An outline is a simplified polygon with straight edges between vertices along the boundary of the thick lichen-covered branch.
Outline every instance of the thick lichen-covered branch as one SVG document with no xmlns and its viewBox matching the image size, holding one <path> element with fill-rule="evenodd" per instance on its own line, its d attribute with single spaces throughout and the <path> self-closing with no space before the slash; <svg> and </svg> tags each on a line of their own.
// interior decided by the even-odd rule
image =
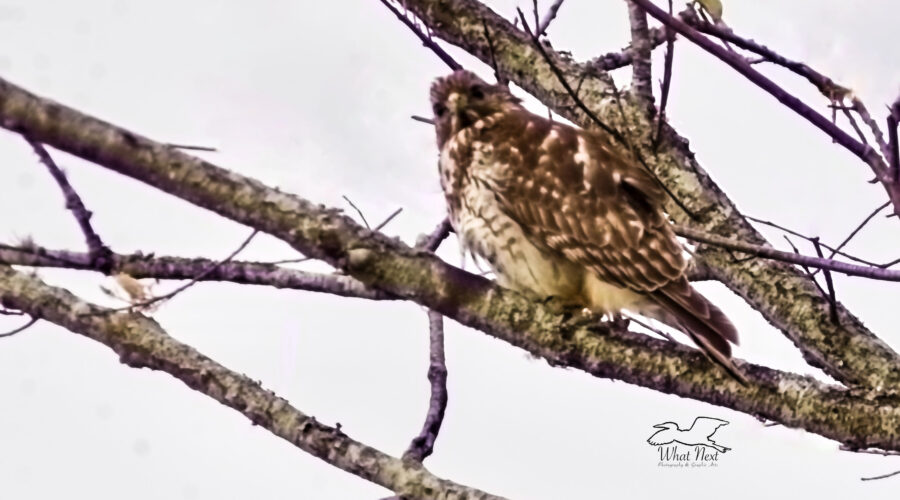
<svg viewBox="0 0 900 500">
<path fill-rule="evenodd" d="M 245 415 L 254 425 L 258 425 L 307 452 L 339 468 L 392 490 L 405 498 L 416 499 L 469 499 L 500 500 L 498 497 L 436 477 L 419 464 L 393 457 L 348 437 L 338 428 L 328 426 L 303 413 L 247 376 L 233 372 L 189 346 L 172 338 L 153 320 L 140 314 L 110 311 L 81 300 L 64 289 L 48 286 L 38 279 L 0 263 L 0 304 L 26 312 L 34 317 L 49 321 L 107 346 L 117 353 L 123 363 L 136 368 L 148 368 L 165 372 L 182 381 L 189 387 Z"/>
<path fill-rule="evenodd" d="M 546 359 L 550 364 L 577 368 L 599 377 L 617 379 L 652 389 L 725 406 L 821 434 L 852 447 L 900 448 L 900 403 L 890 394 L 871 399 L 806 378 L 737 361 L 749 381 L 745 387 L 726 375 L 695 350 L 630 332 L 611 332 L 597 326 L 597 317 L 565 316 L 479 277 L 444 263 L 431 252 L 415 249 L 359 226 L 337 210 L 308 202 L 141 136 L 32 95 L 5 83 L 0 86 L 0 124 L 14 131 L 26 130 L 40 141 L 136 179 L 219 214 L 279 237 L 304 254 L 327 262 L 371 287 L 411 300 Z M 21 309 L 30 305 L 7 300 L 6 306 Z"/>
<path fill-rule="evenodd" d="M 900 380 L 900 357 L 886 344 L 863 326 L 861 322 L 841 305 L 837 305 L 840 323 L 830 321 L 830 302 L 803 272 L 790 265 L 761 259 L 738 261 L 725 252 L 713 250 L 704 253 L 707 264 L 718 279 L 744 299 L 797 345 L 806 360 L 842 382 L 872 388 L 897 385 Z M 741 215 L 735 206 L 699 165 L 683 139 L 669 126 L 663 125 L 663 141 L 657 151 L 650 149 L 656 127 L 648 119 L 641 104 L 615 89 L 609 76 L 575 63 L 561 53 L 554 52 L 545 44 L 546 51 L 558 69 L 576 90 L 579 98 L 606 123 L 616 126 L 641 153 L 658 177 L 691 212 L 692 218 L 671 201 L 667 208 L 676 221 L 712 233 L 763 246 L 767 242 Z M 404 4 L 424 22 L 436 36 L 460 47 L 486 62 L 491 60 L 487 45 L 479 34 L 486 23 L 493 35 L 494 57 L 502 72 L 557 113 L 585 127 L 593 127 L 594 123 L 578 106 L 526 34 L 476 0 L 404 0 Z"/>
</svg>

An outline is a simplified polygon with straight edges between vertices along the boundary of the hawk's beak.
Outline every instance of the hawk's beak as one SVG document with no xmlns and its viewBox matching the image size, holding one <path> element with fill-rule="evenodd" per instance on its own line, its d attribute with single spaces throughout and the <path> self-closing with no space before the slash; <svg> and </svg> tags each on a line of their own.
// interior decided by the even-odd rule
<svg viewBox="0 0 900 500">
<path fill-rule="evenodd" d="M 464 96 L 456 92 L 453 92 L 448 96 L 447 101 L 447 106 L 449 111 L 455 115 L 458 115 L 460 111 L 466 107 L 466 100 Z"/>
</svg>

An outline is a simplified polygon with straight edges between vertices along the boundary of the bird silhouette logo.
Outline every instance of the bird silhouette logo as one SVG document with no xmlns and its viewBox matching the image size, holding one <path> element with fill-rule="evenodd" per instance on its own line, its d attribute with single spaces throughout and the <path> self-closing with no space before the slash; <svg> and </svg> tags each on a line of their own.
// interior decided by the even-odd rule
<svg viewBox="0 0 900 500">
<path fill-rule="evenodd" d="M 720 419 L 708 417 L 697 417 L 689 428 L 681 429 L 675 422 L 666 422 L 652 426 L 660 430 L 651 435 L 647 442 L 653 446 L 663 446 L 674 442 L 688 446 L 706 446 L 721 452 L 727 452 L 730 448 L 717 444 L 712 437 L 720 427 L 730 423 Z"/>
</svg>

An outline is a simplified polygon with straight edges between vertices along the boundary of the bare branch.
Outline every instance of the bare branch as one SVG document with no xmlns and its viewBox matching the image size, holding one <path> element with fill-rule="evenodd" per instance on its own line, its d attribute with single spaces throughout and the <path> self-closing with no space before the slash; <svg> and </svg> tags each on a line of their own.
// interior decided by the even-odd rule
<svg viewBox="0 0 900 500">
<path fill-rule="evenodd" d="M 885 281 L 900 281 L 900 271 L 896 271 L 864 266 L 860 266 L 833 260 L 802 255 L 778 250 L 770 247 L 739 241 L 700 231 L 682 225 L 675 228 L 675 232 L 680 236 L 699 242 L 756 256 L 809 267 L 829 270 L 852 276 L 856 276 Z"/>
<path fill-rule="evenodd" d="M 501 74 L 496 61 L 494 43 L 491 37 L 489 28 L 486 22 L 483 22 L 484 34 L 491 56 L 491 66 L 494 71 L 495 78 L 498 84 L 508 87 L 509 80 Z"/>
<path fill-rule="evenodd" d="M 832 252 L 831 259 L 835 255 L 839 255 L 847 258 L 853 261 L 870 266 L 885 269 L 890 267 L 899 262 L 900 259 L 882 264 L 876 263 L 845 252 L 835 247 L 830 246 L 824 243 L 820 243 L 822 247 Z M 803 239 L 811 243 L 813 238 L 771 221 L 761 219 L 748 215 L 743 216 L 749 220 L 754 222 L 778 229 L 787 233 Z M 798 250 L 794 253 L 800 253 Z"/>
<path fill-rule="evenodd" d="M 166 294 L 135 302 L 126 307 L 118 309 L 108 309 L 114 312 L 125 310 L 142 310 L 160 302 L 168 300 L 176 296 L 197 283 L 223 265 L 230 261 L 248 245 L 259 232 L 259 229 L 254 229 L 248 237 L 232 252 L 224 259 L 215 263 L 211 266 L 192 278 L 186 283 L 172 291 Z"/>
<path fill-rule="evenodd" d="M 92 214 L 85 206 L 80 197 L 68 181 L 64 172 L 60 169 L 41 143 L 31 139 L 26 136 L 26 140 L 62 190 L 66 202 L 66 206 L 73 214 L 84 236 L 88 250 L 93 259 L 97 261 L 97 265 L 107 273 L 111 271 L 110 250 L 103 242 L 92 226 L 90 221 Z"/>
<path fill-rule="evenodd" d="M 462 69 L 462 66 L 457 62 L 443 49 L 428 36 L 424 33 L 406 16 L 398 10 L 387 0 L 380 0 L 382 4 L 386 7 L 405 25 L 417 36 L 424 45 L 435 53 L 450 69 L 454 71 Z"/>
<path fill-rule="evenodd" d="M 659 142 L 662 136 L 662 131 L 663 127 L 666 122 L 666 109 L 671 85 L 673 64 L 674 60 L 675 38 L 675 34 L 670 30 L 666 30 L 666 49 L 664 61 L 664 74 L 661 86 L 661 96 L 658 116 L 657 117 L 657 127 L 653 142 L 653 149 L 655 150 L 659 147 Z M 671 15 L 673 8 L 673 0 L 668 0 L 669 12 Z"/>
<path fill-rule="evenodd" d="M 396 296 L 377 290 L 371 289 L 352 277 L 338 274 L 323 274 L 284 268 L 270 263 L 239 261 L 229 261 L 216 266 L 217 262 L 209 259 L 166 256 L 139 253 L 126 255 L 112 253 L 113 268 L 137 279 L 150 278 L 164 280 L 178 280 L 219 281 L 325 293 L 346 297 L 374 300 L 397 300 Z M 36 267 L 54 267 L 103 272 L 91 262 L 90 254 L 46 249 L 42 247 L 16 247 L 0 244 L 0 262 L 12 265 Z"/>
<path fill-rule="evenodd" d="M 851 446 L 844 445 L 840 445 L 839 448 L 841 451 L 845 451 L 862 454 L 869 454 L 885 456 L 900 456 L 900 452 L 891 450 L 884 450 L 869 448 L 855 448 Z"/>
<path fill-rule="evenodd" d="M 373 228 L 373 231 L 378 231 L 385 227 L 389 223 L 398 215 L 403 211 L 402 207 L 398 208 L 387 217 L 383 221 Z"/>
<path fill-rule="evenodd" d="M 363 213 L 346 195 L 342 195 L 342 198 L 356 211 L 360 218 L 363 223 L 367 229 L 371 229 L 371 228 Z"/>
<path fill-rule="evenodd" d="M 895 208 L 895 213 L 900 214 L 900 186 L 890 182 L 885 162 L 872 148 L 855 139 L 829 120 L 775 83 L 754 69 L 744 58 L 717 45 L 694 28 L 678 18 L 671 16 L 648 0 L 632 0 L 642 7 L 652 16 L 730 66 L 742 75 L 818 128 L 835 141 L 858 157 L 870 167 L 878 180 L 882 183 Z M 838 92 L 838 88 L 831 91 Z"/>
<path fill-rule="evenodd" d="M 604 73 L 631 65 L 635 51 L 634 47 L 630 45 L 621 51 L 608 53 L 590 60 L 584 64 L 584 70 L 590 74 Z M 674 39 L 674 32 L 663 27 L 664 28 L 649 28 L 649 35 L 651 49 L 655 48 L 665 43 L 670 35 Z"/>
<path fill-rule="evenodd" d="M 32 316 L 29 321 L 25 323 L 25 324 L 10 331 L 2 333 L 0 333 L 0 338 L 9 337 L 17 334 L 27 329 L 33 325 L 38 321 L 38 317 Z"/>
<path fill-rule="evenodd" d="M 898 470 L 893 472 L 886 474 L 870 477 L 864 477 L 860 478 L 862 482 L 863 481 L 870 481 L 884 479 L 892 477 L 898 475 L 900 475 L 900 470 Z"/>
<path fill-rule="evenodd" d="M 442 424 L 448 400 L 448 393 L 446 384 L 447 372 L 444 348 L 444 338 L 443 317 L 440 313 L 430 309 L 428 313 L 429 327 L 429 364 L 428 377 L 431 392 L 428 409 L 424 423 L 420 432 L 411 442 L 403 456 L 407 459 L 421 462 L 433 452 L 433 447 Z M 446 217 L 430 234 L 421 236 L 417 241 L 416 248 L 434 252 L 449 233 L 450 223 Z"/>
<path fill-rule="evenodd" d="M 740 48 L 761 56 L 762 60 L 781 66 L 808 80 L 813 85 L 830 101 L 840 101 L 845 97 L 851 94 L 851 90 L 838 84 L 829 78 L 803 63 L 787 59 L 769 48 L 750 39 L 741 37 L 736 34 L 728 27 L 721 24 L 716 24 L 705 21 L 698 18 L 695 11 L 689 8 L 679 14 L 680 19 L 686 24 L 701 32 L 731 43 Z"/>
<path fill-rule="evenodd" d="M 432 125 L 434 125 L 434 121 L 432 119 L 424 117 L 417 115 L 411 115 L 410 118 L 416 121 L 427 124 Z"/>
<path fill-rule="evenodd" d="M 631 45 L 633 51 L 632 64 L 632 92 L 649 106 L 653 105 L 654 100 L 652 86 L 651 53 L 651 45 L 646 12 L 639 6 L 631 0 L 625 0 L 628 6 L 632 40 Z"/>
<path fill-rule="evenodd" d="M 403 458 L 420 462 L 433 453 L 434 444 L 442 424 L 448 400 L 448 394 L 446 385 L 447 371 L 444 350 L 444 340 L 443 317 L 439 312 L 429 311 L 430 362 L 428 372 L 428 378 L 431 388 L 431 395 L 425 421 L 419 435 L 412 440 L 408 448 L 404 453 Z"/>
<path fill-rule="evenodd" d="M 761 56 L 760 62 L 768 62 L 781 66 L 806 79 L 817 88 L 822 95 L 832 102 L 840 102 L 846 99 L 850 99 L 852 109 L 858 113 L 863 121 L 870 130 L 885 159 L 889 158 L 888 149 L 881 131 L 871 116 L 863 102 L 848 88 L 838 84 L 828 77 L 820 73 L 804 63 L 787 59 L 769 48 L 750 39 L 741 37 L 736 34 L 728 27 L 721 23 L 712 23 L 699 19 L 694 11 L 689 8 L 681 13 L 680 17 L 685 23 L 701 32 L 717 37 L 727 43 L 730 42 L 743 49 Z M 851 125 L 858 134 L 862 143 L 867 146 L 866 138 L 848 112 L 848 117 L 851 121 Z"/>
<path fill-rule="evenodd" d="M 537 26 L 537 36 L 541 36 L 545 34 L 551 23 L 555 18 L 564 1 L 565 0 L 555 0 L 553 2 Z"/>
<path fill-rule="evenodd" d="M 837 254 L 880 212 L 889 206 L 891 202 L 885 202 L 874 210 L 835 248 L 831 250 L 831 254 L 829 259 L 834 257 Z"/>
<path fill-rule="evenodd" d="M 826 268 L 823 268 L 827 290 L 827 295 L 829 299 L 830 307 L 830 316 L 832 323 L 839 324 L 839 320 L 837 312 L 836 301 L 836 296 L 832 278 L 830 271 Z M 818 238 L 813 238 L 812 242 L 813 242 L 816 253 L 820 259 L 824 259 L 824 258 Z"/>
<path fill-rule="evenodd" d="M 218 152 L 218 149 L 214 147 L 201 146 L 195 145 L 181 144 L 171 143 L 167 143 L 166 145 L 173 148 L 185 150 L 189 150 L 207 152 Z"/>
<path fill-rule="evenodd" d="M 445 218 L 440 222 L 430 234 L 421 236 L 415 245 L 431 252 L 435 252 L 443 240 L 447 238 L 452 229 L 449 218 Z"/>
<path fill-rule="evenodd" d="M 889 157 L 891 164 L 892 177 L 895 184 L 900 184 L 900 140 L 898 140 L 898 126 L 900 126 L 900 95 L 889 109 L 889 115 L 887 120 L 887 124 L 889 139 Z"/>
<path fill-rule="evenodd" d="M 0 264 L 0 303 L 23 310 L 107 346 L 118 355 L 122 363 L 135 368 L 146 368 L 165 372 L 182 381 L 189 387 L 241 413 L 253 423 L 324 461 L 359 477 L 388 488 L 404 497 L 449 499 L 464 498 L 501 500 L 495 496 L 436 477 L 420 465 L 408 463 L 350 438 L 338 428 L 325 425 L 300 411 L 250 378 L 230 370 L 170 336 L 153 320 L 136 313 L 115 313 L 79 299 L 64 289 L 48 286 L 39 280 Z"/>
</svg>

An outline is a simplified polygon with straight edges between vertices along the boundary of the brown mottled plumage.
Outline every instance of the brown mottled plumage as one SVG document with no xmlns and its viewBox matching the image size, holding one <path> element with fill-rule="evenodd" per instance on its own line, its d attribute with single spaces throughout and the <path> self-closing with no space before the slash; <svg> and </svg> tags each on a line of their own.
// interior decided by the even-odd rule
<svg viewBox="0 0 900 500">
<path fill-rule="evenodd" d="M 530 113 L 504 87 L 487 84 L 469 71 L 459 71 L 437 80 L 430 90 L 440 156 L 441 182 L 448 205 L 451 222 L 464 248 L 489 262 L 501 285 L 543 297 L 554 296 L 564 301 L 606 314 L 627 310 L 657 319 L 686 332 L 704 352 L 734 375 L 743 378 L 731 362 L 731 342 L 737 344 L 737 331 L 724 314 L 692 287 L 684 275 L 686 264 L 682 249 L 662 209 L 665 194 L 653 177 L 602 133 L 577 129 Z"/>
</svg>

